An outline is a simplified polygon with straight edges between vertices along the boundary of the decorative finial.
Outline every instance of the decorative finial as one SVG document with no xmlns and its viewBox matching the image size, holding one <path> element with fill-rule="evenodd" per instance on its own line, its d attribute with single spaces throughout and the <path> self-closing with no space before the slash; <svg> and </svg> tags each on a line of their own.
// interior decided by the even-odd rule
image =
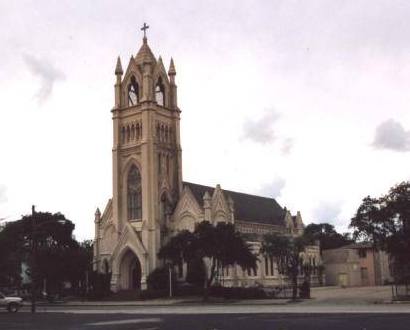
<svg viewBox="0 0 410 330">
<path fill-rule="evenodd" d="M 144 32 L 144 36 L 143 39 L 145 43 L 147 39 L 146 35 L 146 31 L 149 27 L 144 21 L 143 27 L 140 29 Z"/>
<path fill-rule="evenodd" d="M 118 55 L 117 62 L 115 70 L 115 75 L 122 75 L 123 73 L 123 71 L 120 58 Z"/>
<path fill-rule="evenodd" d="M 176 72 L 174 62 L 172 57 L 171 56 L 170 67 L 169 65 L 168 75 L 176 75 Z"/>
</svg>

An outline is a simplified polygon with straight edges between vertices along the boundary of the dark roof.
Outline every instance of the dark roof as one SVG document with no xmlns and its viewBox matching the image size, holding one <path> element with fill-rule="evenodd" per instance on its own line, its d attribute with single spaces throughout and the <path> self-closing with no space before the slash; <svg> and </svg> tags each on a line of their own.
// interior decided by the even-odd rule
<svg viewBox="0 0 410 330">
<path fill-rule="evenodd" d="M 358 249 L 362 248 L 371 249 L 375 247 L 371 244 L 373 243 L 365 242 L 356 242 L 358 243 L 353 243 L 343 246 L 343 248 L 354 249 Z"/>
<path fill-rule="evenodd" d="M 221 189 L 227 199 L 229 195 L 234 203 L 234 214 L 235 220 L 283 226 L 285 225 L 284 219 L 286 211 L 272 198 L 258 196 L 237 192 Z M 184 186 L 188 186 L 190 189 L 199 205 L 203 206 L 203 196 L 207 190 L 211 197 L 215 189 L 216 188 L 211 187 L 187 182 L 183 182 Z"/>
</svg>

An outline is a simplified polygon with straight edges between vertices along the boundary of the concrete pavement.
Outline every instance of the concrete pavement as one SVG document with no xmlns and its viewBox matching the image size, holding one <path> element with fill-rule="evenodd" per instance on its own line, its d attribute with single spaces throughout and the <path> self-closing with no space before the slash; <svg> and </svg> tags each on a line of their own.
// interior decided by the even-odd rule
<svg viewBox="0 0 410 330">
<path fill-rule="evenodd" d="M 391 287 L 369 287 L 351 288 L 325 287 L 312 289 L 312 299 L 293 302 L 287 299 L 242 300 L 228 301 L 212 297 L 209 302 L 203 302 L 201 297 L 166 298 L 143 301 L 73 301 L 60 304 L 43 304 L 38 306 L 38 311 L 48 312 L 93 313 L 127 313 L 131 314 L 140 313 L 152 314 L 159 313 L 171 314 L 244 313 L 410 313 L 410 304 L 397 305 L 391 303 Z M 22 310 L 29 310 L 28 305 Z"/>
</svg>

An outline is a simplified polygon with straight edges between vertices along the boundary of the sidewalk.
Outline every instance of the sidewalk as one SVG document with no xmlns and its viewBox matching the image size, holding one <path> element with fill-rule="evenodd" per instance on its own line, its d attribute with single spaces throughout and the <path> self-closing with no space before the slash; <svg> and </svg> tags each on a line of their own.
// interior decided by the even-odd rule
<svg viewBox="0 0 410 330">
<path fill-rule="evenodd" d="M 65 306 L 70 307 L 96 307 L 103 306 L 107 307 L 112 306 L 124 307 L 139 306 L 143 307 L 156 306 L 186 306 L 209 305 L 227 305 L 225 304 L 234 305 L 285 305 L 289 303 L 290 299 L 260 299 L 238 300 L 230 300 L 211 298 L 207 301 L 203 301 L 202 297 L 185 297 L 181 298 L 167 298 L 146 300 L 126 301 L 83 301 L 77 300 L 56 302 L 52 303 L 46 302 L 37 302 L 37 306 L 52 307 L 61 307 Z M 30 306 L 31 303 L 27 301 L 22 305 L 26 306 Z"/>
<path fill-rule="evenodd" d="M 168 298 L 161 298 L 146 300 L 122 301 L 89 301 L 73 300 L 50 303 L 46 302 L 37 302 L 37 306 L 52 307 L 58 308 L 63 307 L 82 307 L 86 308 L 99 307 L 150 307 L 180 307 L 189 306 L 195 308 L 205 306 L 214 307 L 223 306 L 286 306 L 292 308 L 295 306 L 306 308 L 321 308 L 351 306 L 355 308 L 370 307 L 378 305 L 410 305 L 410 302 L 392 302 L 392 298 L 390 288 L 385 286 L 378 287 L 361 287 L 349 288 L 329 287 L 313 288 L 311 293 L 312 299 L 293 301 L 289 299 L 257 299 L 227 300 L 220 298 L 210 297 L 208 301 L 204 302 L 201 296 L 180 297 Z M 24 303 L 25 306 L 30 306 L 30 301 Z"/>
</svg>

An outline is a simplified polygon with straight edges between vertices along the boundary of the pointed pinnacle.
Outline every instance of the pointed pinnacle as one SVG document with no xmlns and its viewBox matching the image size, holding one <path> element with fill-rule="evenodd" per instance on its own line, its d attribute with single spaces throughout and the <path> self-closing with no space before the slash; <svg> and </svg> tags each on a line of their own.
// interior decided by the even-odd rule
<svg viewBox="0 0 410 330">
<path fill-rule="evenodd" d="M 115 70 L 115 75 L 122 75 L 123 73 L 123 71 L 120 58 L 118 55 L 117 62 Z"/>
<path fill-rule="evenodd" d="M 170 67 L 169 65 L 168 75 L 176 75 L 176 72 L 174 62 L 172 57 L 171 56 Z"/>
</svg>

